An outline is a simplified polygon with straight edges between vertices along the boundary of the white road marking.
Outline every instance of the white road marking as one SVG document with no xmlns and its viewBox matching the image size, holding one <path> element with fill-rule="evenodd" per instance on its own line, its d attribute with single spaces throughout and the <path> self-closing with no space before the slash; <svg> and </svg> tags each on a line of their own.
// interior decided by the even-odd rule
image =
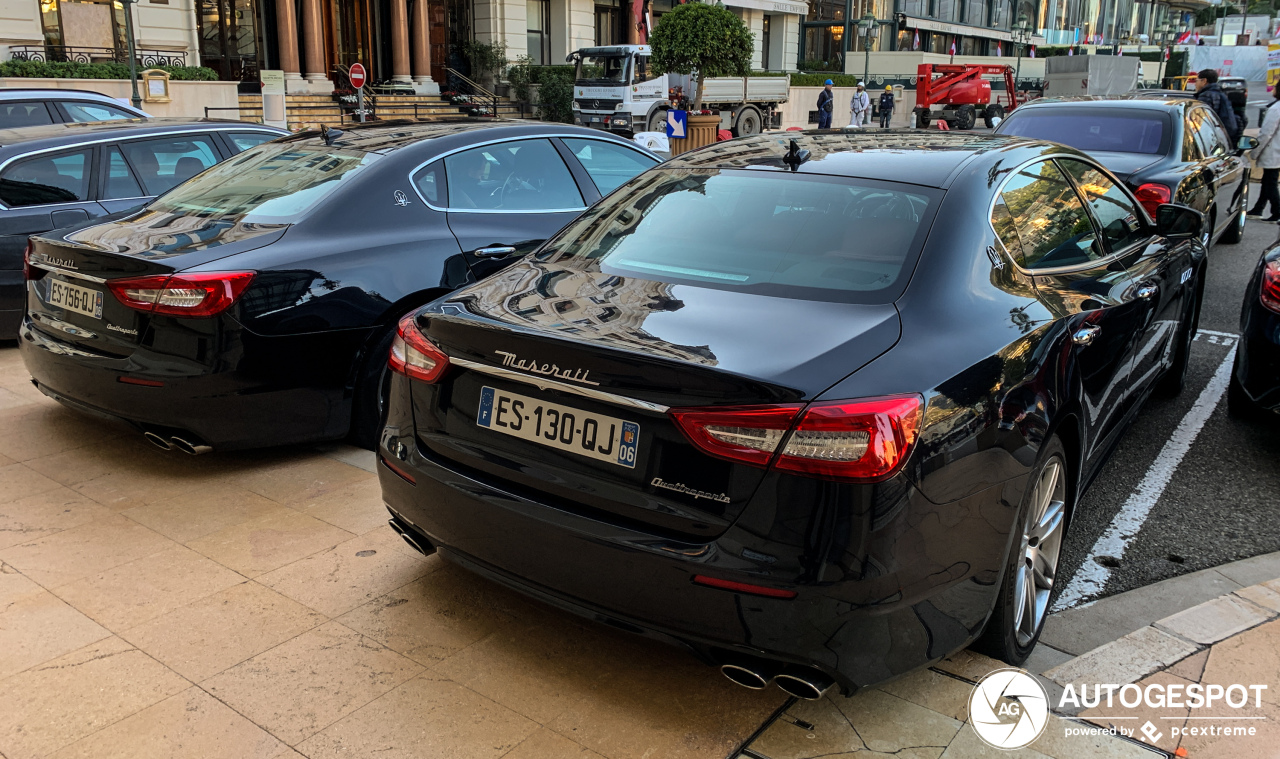
<svg viewBox="0 0 1280 759">
<path fill-rule="evenodd" d="M 1197 336 L 1202 335 L 1207 335 L 1221 337 L 1226 337 L 1235 338 L 1239 337 L 1238 333 L 1217 331 L 1204 329 L 1199 329 L 1197 332 Z"/>
<path fill-rule="evenodd" d="M 1163 447 L 1141 481 L 1122 506 L 1103 535 L 1098 538 L 1085 561 L 1054 605 L 1054 612 L 1075 607 L 1087 598 L 1101 594 L 1112 570 L 1095 561 L 1095 557 L 1122 558 L 1130 542 L 1137 536 L 1150 512 L 1160 498 L 1177 468 L 1225 392 L 1230 378 L 1235 351 L 1234 346 L 1222 361 L 1203 390 Z"/>
</svg>

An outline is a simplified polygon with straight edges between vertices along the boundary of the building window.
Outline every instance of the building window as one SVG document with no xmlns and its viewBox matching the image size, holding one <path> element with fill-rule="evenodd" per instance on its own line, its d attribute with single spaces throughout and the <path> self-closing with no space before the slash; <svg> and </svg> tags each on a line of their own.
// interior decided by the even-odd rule
<svg viewBox="0 0 1280 759">
<path fill-rule="evenodd" d="M 550 39 L 550 0 L 526 0 L 527 18 L 527 55 L 531 57 L 534 63 L 540 65 L 547 65 L 551 64 Z"/>
<path fill-rule="evenodd" d="M 806 24 L 804 31 L 804 61 L 801 68 L 808 71 L 844 71 L 844 44 L 845 28 L 844 24 L 826 24 L 814 25 Z"/>
<path fill-rule="evenodd" d="M 842 21 L 846 19 L 847 5 L 846 0 L 808 0 L 809 12 L 806 19 L 810 21 Z"/>
<path fill-rule="evenodd" d="M 770 71 L 770 34 L 771 16 L 764 15 L 762 21 L 761 46 L 761 70 Z"/>
<path fill-rule="evenodd" d="M 971 26 L 982 27 L 986 27 L 988 23 L 989 6 L 987 0 L 966 0 L 964 12 L 964 23 Z"/>
<path fill-rule="evenodd" d="M 934 18 L 940 21 L 956 23 L 960 22 L 960 0 L 935 0 L 935 11 Z"/>
<path fill-rule="evenodd" d="M 39 4 L 45 44 L 54 47 L 63 46 L 73 48 L 93 48 L 101 52 L 89 52 L 90 63 L 118 59 L 127 62 L 124 12 L 123 6 L 109 1 L 103 2 L 68 0 L 41 0 Z M 66 51 L 50 51 L 50 60 L 67 60 Z"/>
<path fill-rule="evenodd" d="M 627 38 L 624 27 L 624 15 L 620 0 L 597 0 L 595 7 L 595 21 L 596 45 L 609 45 L 626 44 Z"/>
</svg>

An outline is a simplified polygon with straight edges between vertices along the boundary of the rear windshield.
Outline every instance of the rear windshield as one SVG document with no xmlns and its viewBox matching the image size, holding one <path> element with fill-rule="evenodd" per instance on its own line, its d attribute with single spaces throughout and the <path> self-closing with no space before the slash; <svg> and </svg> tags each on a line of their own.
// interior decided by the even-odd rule
<svg viewBox="0 0 1280 759">
<path fill-rule="evenodd" d="M 1085 152 L 1096 151 L 1149 154 L 1161 154 L 1167 151 L 1168 116 L 1164 112 L 1143 110 L 1046 108 L 1014 112 L 997 129 L 1000 134 L 1035 138 L 1061 143 Z"/>
<path fill-rule="evenodd" d="M 905 286 L 942 193 L 938 190 L 890 182 L 748 170 L 658 169 L 640 176 L 578 218 L 537 255 L 542 261 L 595 261 L 607 273 L 782 297 L 867 303 L 892 302 Z"/>
<path fill-rule="evenodd" d="M 378 156 L 363 151 L 316 145 L 302 145 L 287 143 L 266 143 L 252 148 L 208 170 L 153 201 L 149 209 L 162 212 L 205 217 L 232 217 L 247 223 L 294 223 L 318 202 L 355 176 Z"/>
</svg>

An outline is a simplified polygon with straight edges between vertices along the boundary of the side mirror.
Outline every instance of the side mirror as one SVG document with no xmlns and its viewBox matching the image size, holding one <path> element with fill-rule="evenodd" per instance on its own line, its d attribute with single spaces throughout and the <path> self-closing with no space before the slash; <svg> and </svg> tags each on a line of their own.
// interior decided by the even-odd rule
<svg viewBox="0 0 1280 759">
<path fill-rule="evenodd" d="M 1257 148 L 1259 142 L 1257 138 L 1252 136 L 1242 136 L 1239 141 L 1238 145 L 1238 149 L 1243 152 L 1247 152 Z"/>
<path fill-rule="evenodd" d="M 1195 239 L 1201 236 L 1204 226 L 1204 215 L 1194 209 L 1182 205 L 1167 203 L 1158 206 L 1156 216 L 1156 225 L 1158 233 L 1165 237 L 1172 239 Z"/>
</svg>

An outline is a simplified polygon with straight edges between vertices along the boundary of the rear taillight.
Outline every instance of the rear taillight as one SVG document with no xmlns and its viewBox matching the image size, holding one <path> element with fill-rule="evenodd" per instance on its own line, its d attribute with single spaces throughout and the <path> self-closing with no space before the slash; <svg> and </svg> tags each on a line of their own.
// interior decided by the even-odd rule
<svg viewBox="0 0 1280 759">
<path fill-rule="evenodd" d="M 669 413 L 682 432 L 697 446 L 713 456 L 764 468 L 772 459 L 774 468 L 822 478 L 854 482 L 879 482 L 896 474 L 908 457 L 919 429 L 922 400 L 918 394 L 856 400 L 814 403 L 805 408 L 799 405 L 684 409 L 672 409 Z"/>
<path fill-rule="evenodd" d="M 1171 189 L 1165 185 L 1153 183 L 1140 185 L 1135 192 L 1136 197 L 1152 219 L 1156 218 L 1158 207 L 1162 204 L 1170 202 L 1172 195 Z"/>
<path fill-rule="evenodd" d="M 255 276 L 255 272 L 211 272 L 148 276 L 113 280 L 106 284 L 119 301 L 128 307 L 155 314 L 198 318 L 215 316 L 229 308 L 247 287 Z"/>
<path fill-rule="evenodd" d="M 401 318 L 397 328 L 397 334 L 392 343 L 389 358 L 389 367 L 395 372 L 423 382 L 435 383 L 449 366 L 449 357 L 428 340 L 416 326 L 413 313 Z"/>
<path fill-rule="evenodd" d="M 1265 308 L 1280 314 L 1280 259 L 1268 262 L 1264 267 L 1260 291 L 1260 299 Z"/>
<path fill-rule="evenodd" d="M 39 279 L 44 273 L 42 269 L 32 267 L 30 260 L 33 249 L 32 243 L 28 240 L 23 253 L 23 273 L 24 281 L 30 281 L 34 279 Z"/>
</svg>

